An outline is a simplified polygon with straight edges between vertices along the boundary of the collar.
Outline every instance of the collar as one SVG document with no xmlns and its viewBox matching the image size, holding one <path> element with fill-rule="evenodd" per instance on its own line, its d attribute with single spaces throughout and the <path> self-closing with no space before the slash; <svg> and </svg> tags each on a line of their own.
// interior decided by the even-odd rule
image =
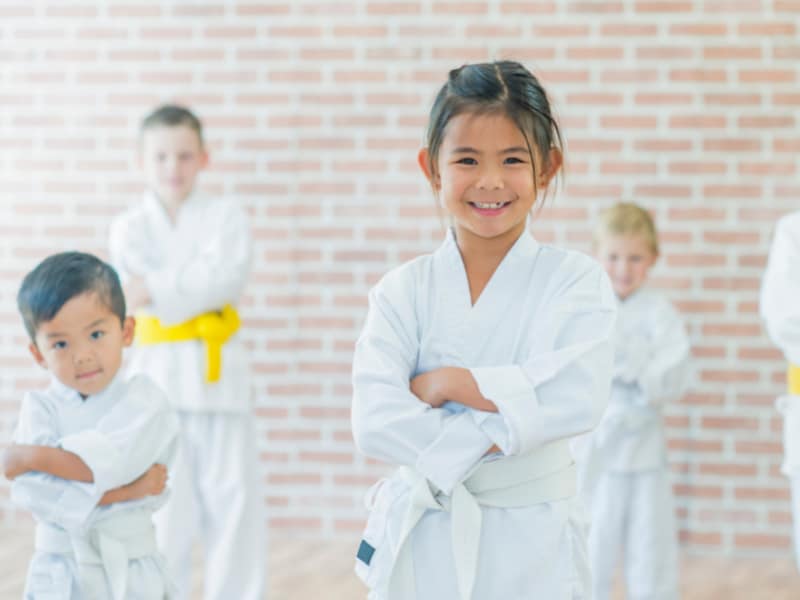
<svg viewBox="0 0 800 600">
<path fill-rule="evenodd" d="M 120 369 L 108 385 L 104 389 L 97 393 L 83 398 L 78 391 L 64 384 L 53 375 L 51 375 L 49 390 L 65 402 L 76 402 L 82 404 L 94 399 L 115 398 L 124 385 L 124 378 Z"/>
</svg>

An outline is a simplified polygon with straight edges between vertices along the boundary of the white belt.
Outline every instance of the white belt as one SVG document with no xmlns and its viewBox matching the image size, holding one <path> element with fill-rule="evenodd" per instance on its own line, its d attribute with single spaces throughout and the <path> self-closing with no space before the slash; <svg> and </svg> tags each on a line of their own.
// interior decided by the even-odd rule
<svg viewBox="0 0 800 600">
<path fill-rule="evenodd" d="M 413 564 L 408 536 L 427 510 L 449 510 L 451 514 L 451 540 L 458 588 L 461 600 L 471 600 L 478 563 L 478 556 L 482 517 L 481 506 L 504 508 L 522 507 L 569 498 L 576 494 L 576 474 L 568 442 L 563 440 L 548 445 L 534 452 L 521 456 L 514 456 L 483 463 L 465 480 L 455 486 L 449 498 L 440 493 L 434 494 L 426 478 L 411 468 L 401 467 L 399 473 L 410 486 L 410 497 L 398 540 L 395 560 L 389 580 L 389 598 L 407 600 L 416 598 Z"/>
<path fill-rule="evenodd" d="M 146 557 L 153 557 L 164 575 L 164 566 L 158 554 L 151 515 L 150 511 L 137 511 L 117 515 L 96 524 L 87 533 L 80 535 L 71 535 L 64 530 L 45 523 L 39 523 L 36 528 L 35 545 L 36 550 L 41 552 L 73 555 L 78 566 L 78 575 L 83 593 L 89 599 L 102 598 L 106 593 L 104 589 L 98 589 L 96 579 L 87 576 L 87 566 L 101 566 L 104 572 L 114 600 L 124 600 L 127 587 L 129 561 Z"/>
</svg>

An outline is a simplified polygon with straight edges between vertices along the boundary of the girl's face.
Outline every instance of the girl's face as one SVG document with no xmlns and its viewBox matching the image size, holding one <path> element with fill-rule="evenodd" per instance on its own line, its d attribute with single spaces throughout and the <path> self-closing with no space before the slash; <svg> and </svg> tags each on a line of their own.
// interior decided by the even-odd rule
<svg viewBox="0 0 800 600">
<path fill-rule="evenodd" d="M 464 113 L 451 119 L 446 127 L 434 172 L 430 171 L 427 148 L 421 151 L 419 157 L 420 164 L 442 204 L 454 219 L 458 240 L 470 235 L 487 240 L 503 237 L 515 239 L 523 232 L 527 216 L 537 199 L 532 164 L 525 138 L 513 121 L 501 114 L 482 114 Z M 556 150 L 551 150 L 551 169 L 545 174 L 537 164 L 538 189 L 543 191 L 561 166 L 561 154 Z"/>
</svg>

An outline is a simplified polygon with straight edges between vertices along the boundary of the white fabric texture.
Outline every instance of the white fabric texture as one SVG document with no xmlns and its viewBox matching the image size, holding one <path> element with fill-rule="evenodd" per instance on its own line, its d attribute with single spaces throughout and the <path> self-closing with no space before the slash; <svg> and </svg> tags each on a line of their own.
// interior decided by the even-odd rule
<svg viewBox="0 0 800 600">
<path fill-rule="evenodd" d="M 538 244 L 528 232 L 522 235 L 505 257 L 473 307 L 463 262 L 451 230 L 440 249 L 391 271 L 371 290 L 369 313 L 354 354 L 352 423 L 356 444 L 366 455 L 395 465 L 409 467 L 427 480 L 438 502 L 448 503 L 450 494 L 483 462 L 504 459 L 498 454 L 483 456 L 494 443 L 508 455 L 524 455 L 593 428 L 606 406 L 611 373 L 610 337 L 614 326 L 615 302 L 607 277 L 590 257 Z M 472 598 L 520 598 L 576 599 L 588 594 L 580 504 L 569 499 L 514 508 L 480 507 L 482 524 Z M 451 514 L 446 510 L 425 511 L 410 534 L 417 599 L 460 600 L 451 541 Z M 364 534 L 379 546 L 364 576 L 373 583 L 370 598 L 396 600 L 397 594 L 385 588 L 386 570 L 393 567 L 384 548 L 396 545 L 411 490 L 398 473 L 381 485 Z M 445 366 L 470 368 L 482 394 L 497 405 L 500 413 L 480 412 L 452 402 L 435 409 L 417 399 L 408 388 L 413 376 Z"/>
<path fill-rule="evenodd" d="M 677 312 L 661 294 L 647 289 L 640 289 L 620 303 L 615 334 L 615 367 L 609 407 L 596 430 L 583 440 L 579 460 L 582 495 L 590 511 L 589 549 L 594 599 L 610 598 L 613 571 L 622 559 L 629 599 L 669 599 L 677 597 L 677 536 L 672 488 L 670 484 L 662 410 L 664 403 L 678 399 L 685 393 L 690 373 L 690 344 L 683 324 Z"/>
<path fill-rule="evenodd" d="M 619 304 L 614 341 L 614 375 L 609 405 L 599 425 L 592 435 L 593 454 L 591 466 L 600 471 L 634 472 L 666 467 L 666 445 L 662 410 L 665 403 L 677 400 L 686 392 L 690 374 L 690 342 L 679 314 L 661 294 L 647 289 L 641 289 Z"/>
<path fill-rule="evenodd" d="M 179 412 L 181 427 L 181 446 L 171 480 L 172 494 L 166 506 L 155 515 L 159 545 L 166 558 L 169 571 L 175 576 L 178 591 L 177 600 L 187 600 L 191 597 L 191 545 L 199 537 L 205 550 L 204 597 L 208 600 L 225 600 L 231 598 L 246 600 L 263 600 L 266 563 L 266 542 L 265 521 L 256 460 L 254 426 L 250 416 L 232 413 L 209 413 Z"/>
<path fill-rule="evenodd" d="M 622 561 L 627 600 L 675 600 L 679 599 L 678 544 L 674 500 L 668 471 L 662 469 L 628 473 L 606 472 L 600 476 L 591 510 L 591 521 L 588 545 L 592 577 L 592 600 L 611 600 L 613 577 L 617 567 Z"/>
<path fill-rule="evenodd" d="M 205 381 L 206 350 L 203 341 L 191 341 L 135 347 L 129 370 L 148 373 L 162 386 L 180 415 L 182 430 L 180 455 L 173 482 L 174 494 L 157 517 L 159 544 L 177 578 L 180 595 L 188 598 L 190 579 L 188 544 L 199 536 L 206 548 L 205 596 L 206 600 L 229 599 L 250 600 L 263 599 L 266 572 L 265 523 L 252 417 L 252 401 L 248 355 L 237 333 L 223 345 L 221 379 L 211 384 Z M 153 302 L 146 312 L 159 318 L 163 324 L 176 324 L 228 304 L 236 306 L 250 271 L 252 244 L 247 216 L 239 204 L 229 199 L 212 199 L 193 195 L 182 204 L 173 225 L 159 201 L 148 193 L 141 204 L 115 219 L 110 232 L 111 258 L 124 281 L 133 276 L 145 276 Z"/>
<path fill-rule="evenodd" d="M 140 204 L 114 219 L 110 232 L 110 258 L 124 283 L 134 276 L 145 277 L 153 303 L 145 312 L 159 318 L 164 326 L 181 323 L 205 312 L 219 310 L 226 304 L 236 306 L 249 274 L 251 259 L 251 239 L 248 221 L 243 210 L 235 201 L 192 196 L 183 203 L 173 226 L 159 201 L 148 193 Z M 251 408 L 249 360 L 237 333 L 223 345 L 220 381 L 211 385 L 205 381 L 206 348 L 204 342 L 197 340 L 133 347 L 129 367 L 131 373 L 147 373 L 164 390 L 173 406 L 184 411 L 207 411 L 248 413 Z"/>
<path fill-rule="evenodd" d="M 172 467 L 177 446 L 178 426 L 177 419 L 162 392 L 146 377 L 138 376 L 126 381 L 119 374 L 106 389 L 85 399 L 54 379 L 47 390 L 28 393 L 24 401 L 14 439 L 15 443 L 57 446 L 78 454 L 94 473 L 94 484 L 75 482 L 36 472 L 27 473 L 14 480 L 11 490 L 12 501 L 33 513 L 41 532 L 60 533 L 76 547 L 96 548 L 97 531 L 108 539 L 124 539 L 132 515 L 138 515 L 138 523 L 150 524 L 150 530 L 143 526 L 138 538 L 153 536 L 151 514 L 164 504 L 167 494 L 99 507 L 98 503 L 106 491 L 132 482 L 156 462 Z M 30 563 L 24 598 L 59 598 L 78 600 L 115 598 L 112 587 L 125 589 L 126 599 L 164 598 L 170 587 L 158 552 L 134 554 L 137 558 L 126 561 L 124 551 L 119 560 L 81 565 L 67 547 L 57 553 L 37 549 Z"/>
</svg>

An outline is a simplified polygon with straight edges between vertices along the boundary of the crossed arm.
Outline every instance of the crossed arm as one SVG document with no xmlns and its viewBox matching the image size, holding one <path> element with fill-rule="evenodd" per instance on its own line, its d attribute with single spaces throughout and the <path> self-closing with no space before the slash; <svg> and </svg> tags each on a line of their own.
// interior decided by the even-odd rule
<svg viewBox="0 0 800 600">
<path fill-rule="evenodd" d="M 31 471 L 43 472 L 63 479 L 91 483 L 95 480 L 93 474 L 86 464 L 78 455 L 60 448 L 41 445 L 13 444 L 5 451 L 3 463 L 5 477 L 10 480 Z M 105 493 L 98 504 L 102 506 L 120 502 L 140 499 L 150 495 L 157 495 L 163 492 L 166 483 L 167 473 L 165 465 L 154 464 L 142 475 L 134 481 Z"/>
<path fill-rule="evenodd" d="M 474 378 L 468 369 L 456 367 L 442 367 L 414 377 L 410 383 L 410 391 L 421 400 L 434 408 L 438 408 L 448 401 L 456 402 L 471 408 L 488 412 L 498 412 L 498 408 L 493 402 L 482 395 Z M 493 445 L 485 454 L 489 454 L 500 450 L 497 445 Z"/>
</svg>

